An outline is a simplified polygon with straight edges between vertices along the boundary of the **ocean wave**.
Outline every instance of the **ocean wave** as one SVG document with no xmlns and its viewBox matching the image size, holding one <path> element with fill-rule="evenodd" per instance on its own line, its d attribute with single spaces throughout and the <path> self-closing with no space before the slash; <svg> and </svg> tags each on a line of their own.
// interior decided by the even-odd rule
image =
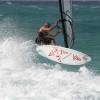
<svg viewBox="0 0 100 100">
<path fill-rule="evenodd" d="M 43 8 L 36 5 L 29 5 L 25 6 L 25 7 L 38 9 L 39 10 L 43 10 Z"/>
<path fill-rule="evenodd" d="M 3 17 L 3 14 L 0 14 L 0 17 Z"/>
<path fill-rule="evenodd" d="M 99 100 L 100 98 L 100 77 L 99 75 L 97 76 L 85 66 L 81 66 L 79 70 L 76 71 L 78 72 L 64 70 L 62 66 L 60 64 L 50 65 L 47 63 L 43 64 L 40 62 L 36 63 L 35 60 L 37 60 L 37 54 L 35 51 L 35 45 L 31 40 L 27 41 L 19 41 L 12 38 L 9 38 L 0 44 L 0 92 L 0 98 L 4 100 L 10 100 L 14 99 L 21 100 L 65 100 Z"/>
<path fill-rule="evenodd" d="M 96 9 L 100 8 L 100 6 L 93 6 L 89 8 Z"/>
<path fill-rule="evenodd" d="M 23 32 L 21 30 L 20 31 L 13 17 L 4 16 L 4 18 L 3 16 L 0 22 L 0 41 L 4 40 L 5 38 L 12 37 L 16 37 Z"/>
<path fill-rule="evenodd" d="M 9 1 L 5 2 L 7 5 L 12 5 L 13 3 Z"/>
</svg>

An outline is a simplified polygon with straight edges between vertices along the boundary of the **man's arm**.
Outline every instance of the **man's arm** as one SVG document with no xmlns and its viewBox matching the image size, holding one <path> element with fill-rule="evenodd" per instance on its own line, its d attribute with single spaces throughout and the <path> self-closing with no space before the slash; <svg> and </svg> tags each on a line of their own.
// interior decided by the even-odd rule
<svg viewBox="0 0 100 100">
<path fill-rule="evenodd" d="M 42 32 L 48 32 L 50 29 L 49 28 L 41 27 L 39 31 L 40 32 L 44 31 Z"/>
<path fill-rule="evenodd" d="M 54 29 L 56 26 L 53 25 L 49 28 L 42 27 L 44 28 L 41 29 L 45 32 L 48 32 Z"/>
<path fill-rule="evenodd" d="M 58 21 L 57 21 L 50 27 L 49 31 L 53 30 L 57 25 L 58 23 Z"/>
</svg>

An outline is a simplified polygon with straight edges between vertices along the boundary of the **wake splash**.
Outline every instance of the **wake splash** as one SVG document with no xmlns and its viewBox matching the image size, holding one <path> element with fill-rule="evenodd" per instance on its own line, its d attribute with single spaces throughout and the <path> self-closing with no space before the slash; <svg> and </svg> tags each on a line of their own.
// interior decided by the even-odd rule
<svg viewBox="0 0 100 100">
<path fill-rule="evenodd" d="M 0 44 L 0 99 L 3 100 L 100 100 L 100 76 L 96 76 L 84 66 L 80 68 L 77 72 L 70 72 L 66 70 L 62 70 L 64 69 L 58 64 L 54 65 L 50 65 L 46 64 L 36 63 L 36 61 L 38 61 L 36 52 L 35 51 L 35 46 L 32 41 L 28 41 L 24 42 L 24 41 L 19 42 L 16 40 L 11 38 L 4 41 L 4 42 Z"/>
</svg>

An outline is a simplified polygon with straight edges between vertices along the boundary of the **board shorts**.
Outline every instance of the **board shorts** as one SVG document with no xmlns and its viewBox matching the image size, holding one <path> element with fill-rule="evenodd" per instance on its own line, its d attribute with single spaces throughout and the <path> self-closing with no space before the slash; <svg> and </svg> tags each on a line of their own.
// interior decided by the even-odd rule
<svg viewBox="0 0 100 100">
<path fill-rule="evenodd" d="M 41 34 L 36 38 L 35 43 L 40 44 L 47 44 L 45 45 L 51 44 L 51 41 L 55 41 L 54 42 L 56 41 L 52 38 L 40 35 L 42 34 L 43 33 L 38 33 Z"/>
</svg>

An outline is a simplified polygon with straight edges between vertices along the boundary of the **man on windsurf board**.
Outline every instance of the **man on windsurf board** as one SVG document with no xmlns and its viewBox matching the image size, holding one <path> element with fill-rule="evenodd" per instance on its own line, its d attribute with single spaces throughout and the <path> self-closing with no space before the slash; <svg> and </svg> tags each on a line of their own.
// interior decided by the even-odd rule
<svg viewBox="0 0 100 100">
<path fill-rule="evenodd" d="M 54 45 L 56 44 L 55 39 L 55 38 L 57 34 L 57 33 L 52 32 L 53 29 L 56 28 L 56 27 L 58 23 L 58 21 L 55 23 L 57 24 L 51 25 L 47 22 L 46 21 L 42 27 L 41 26 L 38 32 L 38 35 L 35 41 L 35 43 L 42 45 L 43 44 L 47 44 L 45 45 L 49 44 Z"/>
</svg>

